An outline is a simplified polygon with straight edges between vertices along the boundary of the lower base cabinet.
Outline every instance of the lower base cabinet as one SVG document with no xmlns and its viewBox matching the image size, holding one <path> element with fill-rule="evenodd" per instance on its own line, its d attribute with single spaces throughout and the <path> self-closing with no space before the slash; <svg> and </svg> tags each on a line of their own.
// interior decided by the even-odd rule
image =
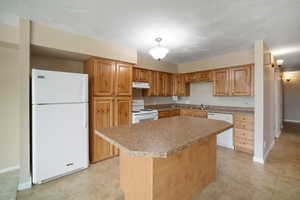
<svg viewBox="0 0 300 200">
<path fill-rule="evenodd" d="M 171 110 L 159 111 L 158 116 L 159 114 L 159 119 L 164 118 L 176 116 L 189 116 L 194 117 L 207 118 L 207 112 L 202 110 L 192 109 L 174 109 L 176 110 Z"/>
<path fill-rule="evenodd" d="M 245 152 L 243 153 L 253 154 L 254 148 L 254 116 L 253 114 L 239 113 L 240 114 L 235 114 L 234 118 L 234 146 L 236 151 Z"/>
<path fill-rule="evenodd" d="M 105 128 L 110 128 L 116 126 L 129 125 L 131 122 L 131 97 L 94 97 L 92 100 L 92 104 L 90 109 L 90 113 L 92 113 L 92 117 L 90 121 L 90 159 L 92 163 L 109 158 L 115 156 L 119 154 L 119 150 L 115 147 L 104 140 L 95 134 L 95 130 Z"/>
</svg>

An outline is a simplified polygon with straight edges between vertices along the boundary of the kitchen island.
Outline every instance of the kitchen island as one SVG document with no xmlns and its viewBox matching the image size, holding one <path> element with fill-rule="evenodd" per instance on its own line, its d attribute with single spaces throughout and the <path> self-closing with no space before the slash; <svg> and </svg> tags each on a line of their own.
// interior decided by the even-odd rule
<svg viewBox="0 0 300 200">
<path fill-rule="evenodd" d="M 215 180 L 216 172 L 216 135 L 232 127 L 232 124 L 222 121 L 204 119 L 191 117 L 178 116 L 173 117 L 126 126 L 96 130 L 96 134 L 120 149 L 120 186 L 124 193 L 126 200 L 189 200 L 202 189 L 211 182 Z"/>
</svg>

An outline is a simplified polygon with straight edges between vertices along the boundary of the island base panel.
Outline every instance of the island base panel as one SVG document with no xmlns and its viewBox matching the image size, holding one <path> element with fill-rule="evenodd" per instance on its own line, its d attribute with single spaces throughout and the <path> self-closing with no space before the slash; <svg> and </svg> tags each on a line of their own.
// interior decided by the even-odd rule
<svg viewBox="0 0 300 200">
<path fill-rule="evenodd" d="M 194 195 L 199 193 L 206 185 L 215 180 L 216 174 L 216 136 L 211 136 L 194 145 L 180 152 L 174 154 L 166 158 L 136 157 L 129 156 L 126 152 L 121 151 L 120 158 L 120 183 L 126 200 L 191 200 Z"/>
</svg>

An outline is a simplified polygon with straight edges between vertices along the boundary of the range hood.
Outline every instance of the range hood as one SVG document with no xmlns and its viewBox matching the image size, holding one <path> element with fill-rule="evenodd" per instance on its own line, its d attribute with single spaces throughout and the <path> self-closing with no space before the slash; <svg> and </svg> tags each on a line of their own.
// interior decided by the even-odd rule
<svg viewBox="0 0 300 200">
<path fill-rule="evenodd" d="M 150 87 L 149 83 L 141 82 L 133 82 L 132 85 L 133 88 L 138 88 L 145 89 L 143 88 L 148 89 L 150 88 Z"/>
</svg>

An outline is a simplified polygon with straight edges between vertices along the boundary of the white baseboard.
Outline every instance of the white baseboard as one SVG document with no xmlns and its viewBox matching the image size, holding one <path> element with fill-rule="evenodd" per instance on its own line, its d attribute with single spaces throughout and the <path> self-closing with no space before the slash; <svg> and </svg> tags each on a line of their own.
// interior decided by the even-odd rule
<svg viewBox="0 0 300 200">
<path fill-rule="evenodd" d="M 253 161 L 261 164 L 264 164 L 264 159 L 263 158 L 253 157 Z"/>
<path fill-rule="evenodd" d="M 274 146 L 275 142 L 275 139 L 274 139 L 271 144 L 269 148 L 266 152 L 264 156 L 264 160 L 266 160 L 270 152 Z"/>
<path fill-rule="evenodd" d="M 32 186 L 32 181 L 31 176 L 29 177 L 28 178 L 25 182 L 21 183 L 19 183 L 18 188 L 19 191 L 22 190 L 30 189 Z"/>
<path fill-rule="evenodd" d="M 294 120 L 284 119 L 284 122 L 289 122 L 296 123 L 300 123 L 300 120 Z"/>
<path fill-rule="evenodd" d="M 264 155 L 264 158 L 253 157 L 253 161 L 261 164 L 264 164 L 266 159 L 267 159 L 268 155 L 272 149 L 275 143 L 275 139 L 274 139 L 271 144 L 269 148 Z"/>
<path fill-rule="evenodd" d="M 275 135 L 276 138 L 279 138 L 282 132 L 282 130 L 278 130 L 276 134 Z"/>
<path fill-rule="evenodd" d="M 14 171 L 19 169 L 21 167 L 17 166 L 12 166 L 14 167 L 11 167 L 3 169 L 0 170 L 0 174 L 2 174 L 8 172 Z"/>
</svg>

